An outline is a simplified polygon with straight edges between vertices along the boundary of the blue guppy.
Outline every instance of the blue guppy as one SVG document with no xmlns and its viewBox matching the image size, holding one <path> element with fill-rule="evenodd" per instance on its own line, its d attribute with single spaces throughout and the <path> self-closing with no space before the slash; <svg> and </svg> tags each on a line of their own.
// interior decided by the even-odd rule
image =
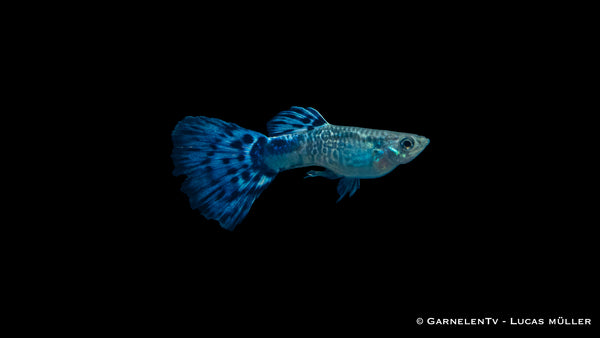
<svg viewBox="0 0 600 338">
<path fill-rule="evenodd" d="M 340 179 L 337 189 L 339 196 L 338 202 L 346 195 L 352 196 L 360 186 L 360 179 L 377 178 L 386 175 L 399 165 L 408 163 L 421 153 L 429 143 L 428 138 L 414 134 L 329 124 L 314 108 L 292 107 L 288 110 L 282 111 L 266 124 L 269 137 L 262 134 L 219 119 L 201 116 L 186 117 L 177 124 L 172 133 L 173 149 L 171 156 L 175 167 L 173 175 L 187 175 L 181 189 L 189 198 L 191 208 L 199 210 L 204 217 L 218 221 L 224 229 L 233 230 L 246 216 L 255 200 L 281 171 L 297 168 L 313 166 L 325 167 L 322 171 L 309 170 L 306 177 L 324 177 L 330 179 Z"/>
</svg>

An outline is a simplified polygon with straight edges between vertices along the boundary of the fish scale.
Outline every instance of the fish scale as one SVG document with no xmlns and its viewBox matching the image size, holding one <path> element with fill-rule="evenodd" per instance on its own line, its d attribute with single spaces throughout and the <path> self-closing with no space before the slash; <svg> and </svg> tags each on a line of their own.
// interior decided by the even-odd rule
<svg viewBox="0 0 600 338">
<path fill-rule="evenodd" d="M 337 189 L 339 196 L 338 202 L 346 195 L 352 196 L 360 187 L 360 179 L 382 177 L 400 165 L 409 163 L 430 143 L 427 138 L 414 134 L 349 126 L 330 125 L 314 108 L 291 107 L 275 116 L 267 125 L 269 137 L 228 122 L 206 117 L 187 117 L 178 123 L 172 134 L 174 147 L 172 157 L 175 166 L 174 175 L 188 175 L 181 189 L 188 195 L 192 208 L 197 209 L 207 218 L 217 220 L 224 229 L 233 230 L 245 217 L 253 203 L 272 181 L 279 172 L 296 168 L 315 166 L 325 167 L 323 171 L 310 170 L 306 177 L 322 177 L 330 179 L 340 179 Z"/>
<path fill-rule="evenodd" d="M 285 135 L 271 139 L 269 144 L 277 144 L 277 146 L 272 146 L 272 150 L 267 152 L 267 163 L 272 169 L 280 171 L 309 166 L 322 166 L 330 169 L 340 176 L 356 175 L 363 172 L 366 179 L 376 174 L 367 174 L 369 164 L 373 161 L 374 149 L 389 139 L 390 135 L 383 131 L 365 128 L 327 124 L 311 131 L 300 134 Z"/>
</svg>

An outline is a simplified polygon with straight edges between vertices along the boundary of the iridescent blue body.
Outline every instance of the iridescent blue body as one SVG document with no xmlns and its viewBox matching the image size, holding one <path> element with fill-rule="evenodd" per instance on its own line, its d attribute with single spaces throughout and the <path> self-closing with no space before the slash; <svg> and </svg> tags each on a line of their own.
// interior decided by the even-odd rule
<svg viewBox="0 0 600 338">
<path fill-rule="evenodd" d="M 338 126 L 327 123 L 319 113 L 312 108 L 293 107 L 280 113 L 267 124 L 269 137 L 217 119 L 202 117 L 187 117 L 178 124 L 173 132 L 174 149 L 172 156 L 175 166 L 174 175 L 184 174 L 188 176 L 182 188 L 189 198 L 193 208 L 200 210 L 205 217 L 218 220 L 223 227 L 231 231 L 243 220 L 253 202 L 280 171 L 311 166 L 325 167 L 324 171 L 309 171 L 307 177 L 320 176 L 331 179 L 341 179 L 338 185 L 339 201 L 348 193 L 351 197 L 359 187 L 359 179 L 381 177 L 400 165 L 410 162 L 430 143 L 427 138 L 413 134 L 355 127 Z"/>
<path fill-rule="evenodd" d="M 420 152 L 427 144 L 428 140 L 419 136 L 411 134 L 355 127 L 339 126 L 328 124 L 314 130 L 296 134 L 291 134 L 270 138 L 265 153 L 265 162 L 273 169 L 279 171 L 310 166 L 321 166 L 326 168 L 341 177 L 366 178 L 376 178 L 385 175 L 397 165 L 406 163 L 413 159 L 418 153 L 399 153 L 394 155 L 399 158 L 395 161 L 388 161 L 382 152 L 394 152 L 390 147 L 400 152 L 401 146 L 395 147 L 387 145 L 409 136 L 421 142 Z"/>
</svg>

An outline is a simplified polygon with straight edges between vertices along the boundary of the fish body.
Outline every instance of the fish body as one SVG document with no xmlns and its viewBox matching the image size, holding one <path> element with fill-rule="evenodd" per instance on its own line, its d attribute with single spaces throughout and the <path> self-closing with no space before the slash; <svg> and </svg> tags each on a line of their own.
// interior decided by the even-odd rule
<svg viewBox="0 0 600 338">
<path fill-rule="evenodd" d="M 321 166 L 326 168 L 341 177 L 368 178 L 375 178 L 383 176 L 393 170 L 397 165 L 407 163 L 413 159 L 428 143 L 427 138 L 412 134 L 381 130 L 327 124 L 315 130 L 289 135 L 271 138 L 264 157 L 272 169 L 280 171 L 310 166 Z M 397 144 L 402 138 L 413 144 L 418 141 L 417 151 L 408 152 L 406 148 Z"/>
<path fill-rule="evenodd" d="M 348 193 L 351 197 L 359 187 L 361 179 L 377 178 L 385 175 L 401 164 L 409 163 L 430 143 L 427 138 L 415 134 L 328 124 L 314 108 L 291 107 L 275 116 L 267 125 L 269 137 L 217 119 L 205 117 L 187 117 L 178 123 L 172 134 L 174 146 L 172 156 L 175 166 L 174 175 L 188 175 L 181 189 L 187 194 L 194 209 L 199 209 L 206 218 L 218 220 L 223 228 L 232 230 L 243 220 L 254 201 L 280 171 L 312 166 L 325 167 L 324 171 L 309 171 L 306 177 L 322 177 L 341 180 L 338 185 L 339 201 Z"/>
</svg>

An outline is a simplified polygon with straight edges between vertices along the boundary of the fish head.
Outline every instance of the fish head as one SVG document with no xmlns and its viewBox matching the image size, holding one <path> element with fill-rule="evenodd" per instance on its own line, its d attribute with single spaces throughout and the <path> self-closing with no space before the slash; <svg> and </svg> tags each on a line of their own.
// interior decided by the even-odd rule
<svg viewBox="0 0 600 338">
<path fill-rule="evenodd" d="M 394 132 L 389 132 L 388 136 L 375 148 L 376 156 L 375 154 L 373 164 L 380 175 L 385 175 L 401 164 L 405 164 L 411 161 L 423 151 L 429 143 L 429 139 L 425 137 L 414 134 Z"/>
</svg>

